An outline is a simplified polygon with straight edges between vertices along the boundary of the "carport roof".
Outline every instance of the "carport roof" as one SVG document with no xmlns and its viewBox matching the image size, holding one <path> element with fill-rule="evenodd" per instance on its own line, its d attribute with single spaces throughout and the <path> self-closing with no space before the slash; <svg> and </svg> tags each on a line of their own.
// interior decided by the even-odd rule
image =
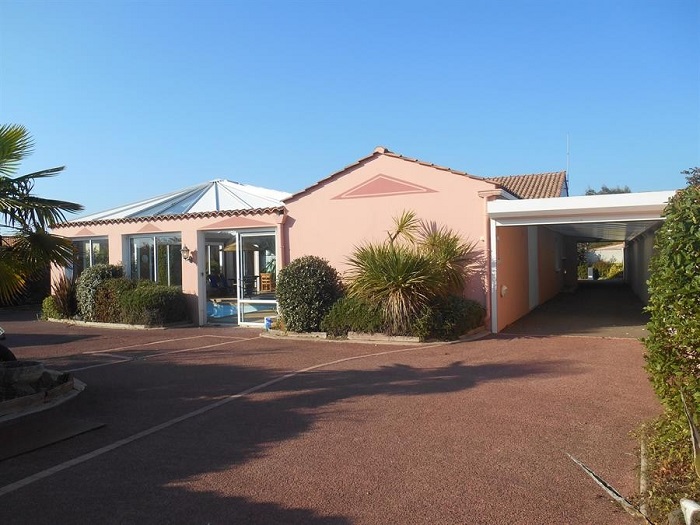
<svg viewBox="0 0 700 525">
<path fill-rule="evenodd" d="M 663 211 L 675 191 L 651 192 L 535 199 L 511 200 L 498 200 L 490 201 L 487 207 L 489 218 L 495 221 L 497 226 L 512 226 L 543 225 L 569 236 L 584 240 L 604 240 L 619 241 L 630 240 L 661 221 Z"/>
</svg>

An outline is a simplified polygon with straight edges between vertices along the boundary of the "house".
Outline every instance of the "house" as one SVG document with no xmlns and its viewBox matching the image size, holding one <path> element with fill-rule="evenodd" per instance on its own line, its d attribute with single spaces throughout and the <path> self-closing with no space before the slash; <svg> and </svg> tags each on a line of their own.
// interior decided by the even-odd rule
<svg viewBox="0 0 700 525">
<path fill-rule="evenodd" d="M 600 202 L 600 195 L 582 203 L 568 195 L 566 172 L 558 172 L 486 178 L 396 154 L 380 146 L 369 155 L 292 195 L 224 180 L 217 180 L 58 225 L 54 232 L 71 238 L 82 253 L 81 262 L 85 267 L 105 258 L 112 264 L 122 263 L 128 276 L 181 286 L 189 298 L 194 320 L 199 324 L 230 321 L 243 325 L 262 326 L 264 318 L 276 312 L 275 275 L 286 263 L 305 254 L 325 257 L 341 274 L 348 268 L 346 261 L 355 246 L 367 241 L 381 241 L 402 211 L 413 210 L 419 217 L 451 228 L 475 244 L 481 263 L 466 285 L 464 295 L 486 305 L 490 329 L 495 333 L 576 281 L 576 240 L 589 234 L 580 229 L 599 220 L 619 221 L 649 219 L 636 224 L 643 230 L 623 229 L 640 235 L 658 225 L 667 194 L 654 196 L 640 217 L 628 210 L 642 209 L 634 196 L 621 208 L 613 201 Z M 650 256 L 647 246 L 636 255 L 642 263 Z M 572 220 L 580 225 L 573 231 L 561 225 Z M 54 279 L 64 270 L 54 268 Z M 566 214 L 570 203 L 574 214 Z"/>
</svg>

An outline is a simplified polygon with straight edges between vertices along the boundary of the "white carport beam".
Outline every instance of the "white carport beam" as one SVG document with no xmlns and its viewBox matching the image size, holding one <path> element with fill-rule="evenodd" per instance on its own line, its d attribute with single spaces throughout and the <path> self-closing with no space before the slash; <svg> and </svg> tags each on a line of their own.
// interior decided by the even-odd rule
<svg viewBox="0 0 700 525">
<path fill-rule="evenodd" d="M 552 198 L 541 199 L 497 200 L 487 202 L 487 211 L 490 219 L 497 221 L 499 225 L 536 225 L 617 221 L 638 221 L 659 219 L 670 198 L 674 195 L 675 191 L 651 192 Z"/>
</svg>

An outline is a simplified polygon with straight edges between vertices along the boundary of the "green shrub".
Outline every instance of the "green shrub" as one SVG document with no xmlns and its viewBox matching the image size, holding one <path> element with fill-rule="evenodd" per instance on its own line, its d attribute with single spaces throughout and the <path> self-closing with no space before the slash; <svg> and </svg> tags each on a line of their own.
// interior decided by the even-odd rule
<svg viewBox="0 0 700 525">
<path fill-rule="evenodd" d="M 322 320 L 328 313 L 333 305 L 343 294 L 343 287 L 339 274 L 326 260 L 316 256 L 304 256 L 293 261 L 279 272 L 277 287 L 277 298 L 281 315 L 288 330 L 296 332 L 310 332 L 319 330 Z"/>
<path fill-rule="evenodd" d="M 42 303 L 42 319 L 59 319 L 63 318 L 62 314 L 57 305 L 56 300 L 54 296 L 46 296 Z"/>
<path fill-rule="evenodd" d="M 360 299 L 351 297 L 343 297 L 334 304 L 329 312 L 324 318 L 321 324 L 321 330 L 325 331 L 330 337 L 347 337 L 349 331 L 368 333 L 383 333 L 385 330 L 381 308 L 367 304 L 366 302 Z"/>
<path fill-rule="evenodd" d="M 649 335 L 644 341 L 646 348 L 646 367 L 655 390 L 663 403 L 681 420 L 684 416 L 680 395 L 681 389 L 695 407 L 700 407 L 700 186 L 690 186 L 673 196 L 664 211 L 665 221 L 655 235 L 655 252 L 650 265 L 649 293 L 650 297 L 646 310 L 650 315 L 650 321 L 647 326 Z"/>
<path fill-rule="evenodd" d="M 98 287 L 95 295 L 94 316 L 94 320 L 98 322 L 113 323 L 119 323 L 124 322 L 124 316 L 122 310 L 122 296 L 137 287 L 136 282 L 131 279 L 124 277 L 119 278 L 109 279 L 102 281 Z"/>
<path fill-rule="evenodd" d="M 179 322 L 187 319 L 187 305 L 186 298 L 179 287 L 161 285 L 148 281 L 139 281 L 136 287 L 130 290 L 122 290 L 120 304 L 123 322 L 130 324 L 137 324 L 149 326 L 161 326 L 168 323 Z"/>
<path fill-rule="evenodd" d="M 452 295 L 447 297 L 435 299 L 431 304 L 422 311 L 413 328 L 413 335 L 424 340 L 428 339 L 451 340 L 456 339 L 473 329 L 483 326 L 486 310 L 482 305 L 475 301 L 461 297 Z"/>
<path fill-rule="evenodd" d="M 76 294 L 79 313 L 85 321 L 95 321 L 95 296 L 100 285 L 104 280 L 123 276 L 123 268 L 118 265 L 98 264 L 85 269 L 79 277 L 76 283 Z"/>
<path fill-rule="evenodd" d="M 577 275 L 578 279 L 584 280 L 588 278 L 588 264 L 584 263 L 583 264 L 579 264 L 577 267 Z"/>
<path fill-rule="evenodd" d="M 624 267 L 623 263 L 614 262 L 610 264 L 607 270 L 603 276 L 604 279 L 615 279 L 622 278 L 623 276 Z"/>
</svg>

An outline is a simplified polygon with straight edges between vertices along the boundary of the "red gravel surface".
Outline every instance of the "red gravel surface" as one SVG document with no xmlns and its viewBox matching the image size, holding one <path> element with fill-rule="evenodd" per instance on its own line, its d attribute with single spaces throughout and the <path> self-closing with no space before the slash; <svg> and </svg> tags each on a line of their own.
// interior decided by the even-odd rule
<svg viewBox="0 0 700 525">
<path fill-rule="evenodd" d="M 8 524 L 475 524 L 633 524 L 638 522 L 624 513 L 566 456 L 567 452 L 586 463 L 627 496 L 638 490 L 636 441 L 629 433 L 660 410 L 643 372 L 642 345 L 634 339 L 506 336 L 442 345 L 376 345 L 261 338 L 258 330 L 214 327 L 140 331 L 100 329 L 38 321 L 30 315 L 2 312 L 0 323 L 8 332 L 6 343 L 20 358 L 43 359 L 49 368 L 69 370 L 88 385 L 85 391 L 67 405 L 42 413 L 48 433 L 55 418 L 75 418 L 106 423 L 100 429 L 0 462 L 0 524 Z"/>
</svg>

